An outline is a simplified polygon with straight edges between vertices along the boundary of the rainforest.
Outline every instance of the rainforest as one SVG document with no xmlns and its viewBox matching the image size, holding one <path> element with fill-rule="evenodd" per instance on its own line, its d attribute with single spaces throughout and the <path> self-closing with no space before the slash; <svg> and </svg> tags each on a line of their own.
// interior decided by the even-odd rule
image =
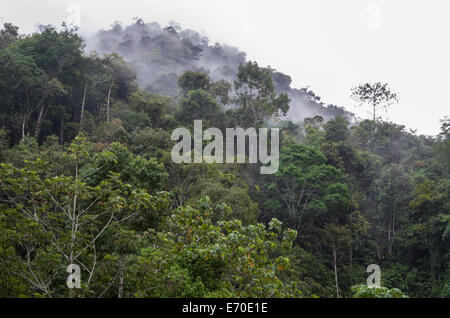
<svg viewBox="0 0 450 318">
<path fill-rule="evenodd" d="M 429 137 L 382 118 L 382 110 L 395 107 L 403 94 L 384 82 L 356 83 L 348 95 L 371 112 L 370 119 L 360 119 L 344 107 L 326 103 L 309 87 L 295 88 L 289 75 L 247 58 L 246 53 L 228 44 L 211 43 L 207 36 L 174 23 L 165 26 L 137 19 L 128 26 L 118 22 L 86 39 L 71 25 L 40 25 L 35 33 L 22 34 L 19 27 L 6 21 L 0 29 L 0 297 L 106 297 L 110 298 L 207 297 L 267 298 L 272 297 L 450 297 L 450 119 L 442 117 L 440 133 Z M 279 129 L 279 167 L 274 173 L 262 174 L 263 162 L 247 160 L 220 163 L 209 160 L 174 162 L 170 153 L 179 140 L 170 137 L 177 128 L 184 128 L 194 145 L 194 124 L 197 119 L 225 136 L 226 128 Z M 366 283 L 373 263 L 380 269 L 381 285 L 370 289 Z M 266 157 L 273 142 L 267 140 Z M 213 152 L 222 153 L 223 142 Z M 200 149 L 208 143 L 199 138 Z M 252 144 L 244 137 L 241 146 Z"/>
</svg>

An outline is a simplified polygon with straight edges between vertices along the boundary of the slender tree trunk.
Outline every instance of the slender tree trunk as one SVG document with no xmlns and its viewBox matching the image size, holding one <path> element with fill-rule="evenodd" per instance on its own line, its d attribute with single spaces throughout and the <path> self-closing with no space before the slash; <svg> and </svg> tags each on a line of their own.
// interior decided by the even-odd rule
<svg viewBox="0 0 450 318">
<path fill-rule="evenodd" d="M 353 285 L 353 276 L 352 259 L 352 212 L 350 213 L 349 236 L 349 250 L 350 268 L 350 275 L 351 285 Z"/>
<path fill-rule="evenodd" d="M 113 84 L 112 82 L 111 84 L 108 91 L 107 102 L 107 123 L 111 122 L 110 121 L 110 97 Z"/>
<path fill-rule="evenodd" d="M 69 264 L 74 264 L 74 247 L 76 236 L 78 226 L 77 205 L 77 193 L 75 189 L 75 193 L 73 201 L 73 206 L 71 215 L 71 238 L 69 254 Z M 78 180 L 78 154 L 76 154 L 75 163 L 75 180 Z M 69 298 L 73 297 L 72 292 L 72 288 L 69 294 Z"/>
<path fill-rule="evenodd" d="M 371 135 L 372 143 L 372 152 L 376 151 L 375 150 L 375 142 L 376 124 L 376 105 L 374 102 L 373 107 L 373 121 L 372 136 Z"/>
<path fill-rule="evenodd" d="M 390 255 L 391 253 L 391 226 L 392 216 L 389 217 L 388 233 L 388 250 Z"/>
<path fill-rule="evenodd" d="M 25 115 L 22 122 L 22 126 L 21 130 L 22 134 L 22 142 L 24 142 L 25 136 L 25 132 L 26 118 L 27 116 Z"/>
<path fill-rule="evenodd" d="M 41 104 L 41 105 L 37 121 L 35 130 L 34 137 L 37 139 L 39 136 L 40 131 L 42 122 L 43 118 L 44 119 L 46 111 L 45 112 L 45 108 L 46 108 L 44 104 Z"/>
<path fill-rule="evenodd" d="M 336 293 L 337 297 L 339 297 L 339 288 L 338 281 L 337 268 L 337 264 L 336 249 L 334 241 L 332 244 L 333 255 L 334 271 L 335 275 Z"/>
<path fill-rule="evenodd" d="M 64 144 L 63 143 L 63 116 L 61 116 L 60 119 L 60 145 Z"/>
<path fill-rule="evenodd" d="M 376 106 L 377 105 L 373 104 L 373 118 L 374 124 L 376 121 Z"/>
<path fill-rule="evenodd" d="M 80 130 L 84 129 L 83 128 L 83 120 L 84 112 L 86 97 L 87 89 L 88 85 L 88 81 L 87 80 L 84 89 L 83 97 L 82 102 L 81 112 L 80 119 Z"/>
<path fill-rule="evenodd" d="M 392 253 L 394 237 L 395 235 L 395 221 L 396 207 L 394 203 L 394 208 L 392 214 L 391 220 L 390 221 L 390 225 L 389 232 L 390 234 L 392 230 L 392 236 L 389 237 L 389 251 L 390 255 Z"/>
<path fill-rule="evenodd" d="M 396 206 L 394 205 L 393 217 L 392 224 L 392 235 L 394 239 L 395 236 L 395 222 L 396 210 Z"/>
<path fill-rule="evenodd" d="M 120 274 L 119 283 L 118 298 L 122 298 L 123 296 L 123 286 L 124 282 L 123 271 L 121 270 Z"/>
</svg>

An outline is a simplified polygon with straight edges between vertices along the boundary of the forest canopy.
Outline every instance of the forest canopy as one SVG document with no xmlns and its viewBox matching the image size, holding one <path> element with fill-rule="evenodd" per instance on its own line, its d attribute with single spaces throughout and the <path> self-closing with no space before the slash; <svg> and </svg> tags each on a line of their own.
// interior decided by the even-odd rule
<svg viewBox="0 0 450 318">
<path fill-rule="evenodd" d="M 40 26 L 38 31 L 29 35 L 20 34 L 18 27 L 6 22 L 0 32 L 0 297 L 405 297 L 450 297 L 450 177 L 450 119 L 442 119 L 441 134 L 424 137 L 375 115 L 375 110 L 383 102 L 394 103 L 397 96 L 381 83 L 355 83 L 354 98 L 373 103 L 374 115 L 370 120 L 357 120 L 342 107 L 326 104 L 308 88 L 291 88 L 291 77 L 247 59 L 245 53 L 227 45 L 210 44 L 208 39 L 191 30 L 183 30 L 175 23 L 163 28 L 156 23 L 145 23 L 140 19 L 126 28 L 116 22 L 109 30 L 102 30 L 88 43 L 71 27 Z M 260 174 L 260 163 L 196 164 L 176 164 L 171 160 L 172 132 L 178 126 L 193 130 L 194 120 L 201 120 L 207 125 L 224 131 L 228 127 L 280 128 L 280 167 L 275 174 Z M 68 264 L 77 264 L 81 270 L 81 288 L 68 289 L 66 285 Z M 381 266 L 381 288 L 370 289 L 365 286 L 370 263 Z M 373 99 L 382 91 L 385 98 Z"/>
</svg>

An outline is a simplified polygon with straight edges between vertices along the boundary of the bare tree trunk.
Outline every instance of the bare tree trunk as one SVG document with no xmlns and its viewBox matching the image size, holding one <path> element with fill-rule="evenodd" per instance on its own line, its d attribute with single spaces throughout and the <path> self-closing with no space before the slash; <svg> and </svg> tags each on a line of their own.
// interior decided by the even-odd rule
<svg viewBox="0 0 450 318">
<path fill-rule="evenodd" d="M 108 91 L 107 102 L 107 123 L 111 122 L 110 121 L 110 97 L 113 84 L 112 82 L 111 84 Z"/>
<path fill-rule="evenodd" d="M 63 116 L 61 116 L 60 121 L 60 145 L 64 144 L 63 143 Z"/>
<path fill-rule="evenodd" d="M 22 134 L 22 142 L 24 142 L 25 136 L 25 129 L 26 119 L 26 115 L 25 115 L 22 122 L 22 130 L 21 128 Z"/>
<path fill-rule="evenodd" d="M 46 108 L 44 104 L 41 104 L 41 105 L 37 121 L 35 130 L 34 137 L 37 139 L 39 135 L 41 127 L 42 121 L 44 118 L 46 114 Z"/>
<path fill-rule="evenodd" d="M 392 235 L 394 239 L 395 236 L 395 222 L 396 210 L 396 206 L 394 205 L 393 217 L 392 222 Z"/>
<path fill-rule="evenodd" d="M 391 224 L 392 218 L 390 215 L 389 219 L 388 232 L 388 251 L 390 255 L 391 253 Z"/>
<path fill-rule="evenodd" d="M 392 253 L 394 237 L 395 235 L 395 221 L 396 207 L 394 202 L 394 207 L 393 211 L 391 215 L 390 221 L 389 232 L 389 254 L 391 254 Z M 392 230 L 392 237 L 390 234 Z"/>
<path fill-rule="evenodd" d="M 118 298 L 122 298 L 123 296 L 123 286 L 124 280 L 123 275 L 123 271 L 121 270 L 119 281 L 119 287 L 118 294 Z"/>
<path fill-rule="evenodd" d="M 82 102 L 81 112 L 80 119 L 80 130 L 82 130 L 83 126 L 83 120 L 84 112 L 86 97 L 87 89 L 88 85 L 88 81 L 87 80 L 84 89 L 83 97 Z"/>
<path fill-rule="evenodd" d="M 376 121 L 376 106 L 377 105 L 373 104 L 373 118 L 374 124 Z"/>
<path fill-rule="evenodd" d="M 350 277 L 351 283 L 353 286 L 353 275 L 352 258 L 352 213 L 350 213 L 349 236 L 349 251 L 350 269 Z"/>
<path fill-rule="evenodd" d="M 71 240 L 70 245 L 69 260 L 69 264 L 74 264 L 74 248 L 76 236 L 78 228 L 77 204 L 77 193 L 75 189 L 75 196 L 74 194 L 72 213 L 70 214 L 71 224 Z M 78 180 L 78 154 L 76 154 L 75 165 L 75 180 Z M 72 298 L 72 289 L 69 294 L 69 297 Z"/>
<path fill-rule="evenodd" d="M 339 290 L 338 281 L 337 268 L 337 264 L 336 249 L 334 241 L 332 244 L 333 255 L 334 269 L 335 276 L 336 292 L 337 297 L 339 297 Z"/>
<path fill-rule="evenodd" d="M 376 147 L 375 142 L 376 124 L 376 105 L 374 102 L 373 107 L 373 120 L 372 137 L 371 135 L 372 143 L 372 152 L 374 152 Z"/>
</svg>

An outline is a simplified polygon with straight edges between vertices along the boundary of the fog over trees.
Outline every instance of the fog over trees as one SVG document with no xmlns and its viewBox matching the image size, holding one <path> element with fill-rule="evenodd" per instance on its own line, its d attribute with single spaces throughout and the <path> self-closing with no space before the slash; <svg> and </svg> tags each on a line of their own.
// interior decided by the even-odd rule
<svg viewBox="0 0 450 318">
<path fill-rule="evenodd" d="M 439 136 L 423 136 L 379 117 L 378 107 L 394 104 L 401 92 L 392 91 L 388 83 L 355 83 L 354 97 L 374 110 L 372 119 L 358 120 L 342 106 L 329 105 L 313 92 L 313 88 L 292 88 L 290 76 L 247 59 L 245 53 L 227 44 L 210 43 L 206 37 L 173 23 L 167 26 L 137 20 L 129 26 L 116 23 L 86 41 L 70 26 L 41 26 L 36 33 L 23 35 L 19 27 L 6 22 L 0 30 L 0 297 L 411 297 L 450 297 L 450 177 L 450 120 L 443 117 Z M 280 141 L 279 168 L 275 174 L 260 174 L 261 163 L 220 163 L 176 164 L 171 159 L 173 129 L 184 127 L 193 132 L 194 120 L 201 120 L 205 128 L 215 127 L 224 132 L 227 127 L 279 128 Z M 381 288 L 366 288 L 368 265 L 377 264 L 381 269 Z M 67 288 L 68 266 L 72 264 L 81 268 L 80 288 Z"/>
</svg>

